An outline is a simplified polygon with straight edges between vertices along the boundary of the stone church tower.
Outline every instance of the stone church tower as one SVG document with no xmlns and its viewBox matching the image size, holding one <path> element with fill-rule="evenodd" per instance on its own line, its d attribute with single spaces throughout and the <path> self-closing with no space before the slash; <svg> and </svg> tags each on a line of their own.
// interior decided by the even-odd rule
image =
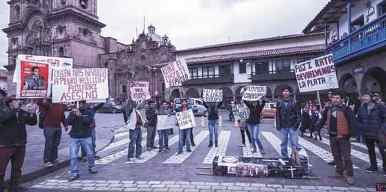
<svg viewBox="0 0 386 192">
<path fill-rule="evenodd" d="M 123 46 L 113 39 L 100 36 L 101 30 L 105 25 L 98 21 L 97 10 L 97 0 L 9 0 L 8 3 L 10 11 L 9 22 L 8 27 L 2 30 L 7 34 L 8 40 L 8 64 L 6 67 L 12 75 L 15 65 L 16 58 L 18 54 L 27 54 L 49 56 L 72 57 L 74 60 L 74 67 L 98 67 L 98 55 L 112 51 L 116 51 Z M 13 91 L 10 85 L 11 93 Z"/>
</svg>

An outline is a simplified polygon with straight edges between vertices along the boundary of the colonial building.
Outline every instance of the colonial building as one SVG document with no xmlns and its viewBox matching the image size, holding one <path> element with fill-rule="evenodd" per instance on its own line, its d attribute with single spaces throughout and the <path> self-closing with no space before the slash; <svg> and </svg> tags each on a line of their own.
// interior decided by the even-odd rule
<svg viewBox="0 0 386 192">
<path fill-rule="evenodd" d="M 5 69 L 1 67 L 0 68 L 0 89 L 4 90 L 8 90 L 7 81 L 8 71 Z"/>
<path fill-rule="evenodd" d="M 8 27 L 2 30 L 7 34 L 8 40 L 8 65 L 6 66 L 12 74 L 15 66 L 16 58 L 18 54 L 28 54 L 49 56 L 72 57 L 74 60 L 74 67 L 98 67 L 98 55 L 118 51 L 126 48 L 127 46 L 110 37 L 101 37 L 101 29 L 106 26 L 98 20 L 97 11 L 97 0 L 9 0 L 8 3 L 10 11 L 9 22 Z M 15 93 L 15 86 L 9 77 L 8 79 L 9 88 L 11 93 Z"/>
<path fill-rule="evenodd" d="M 327 51 L 334 55 L 335 63 L 336 63 L 340 87 L 354 95 L 362 94 L 368 92 L 378 91 L 383 93 L 384 99 L 386 95 L 386 0 L 331 0 L 317 15 L 308 25 L 304 30 L 304 33 L 326 32 Z"/>
<path fill-rule="evenodd" d="M 229 100 L 240 95 L 240 90 L 247 85 L 263 85 L 268 87 L 267 96 L 272 99 L 276 98 L 284 88 L 289 88 L 295 95 L 299 95 L 298 88 L 294 73 L 294 64 L 313 58 L 317 57 L 324 53 L 325 48 L 324 35 L 320 33 L 303 35 L 305 34 L 283 36 L 220 44 L 177 51 L 177 56 L 184 57 L 188 64 L 192 79 L 184 83 L 183 94 L 180 89 L 172 89 L 170 93 L 171 97 L 177 97 L 182 94 L 188 97 L 200 97 L 203 88 L 216 88 L 223 89 L 225 99 Z"/>
</svg>

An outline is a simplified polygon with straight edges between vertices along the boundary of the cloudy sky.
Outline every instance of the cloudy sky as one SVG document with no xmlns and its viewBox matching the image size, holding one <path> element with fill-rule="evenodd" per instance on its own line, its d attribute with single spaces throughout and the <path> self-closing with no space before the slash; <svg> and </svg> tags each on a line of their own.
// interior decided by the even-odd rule
<svg viewBox="0 0 386 192">
<path fill-rule="evenodd" d="M 244 40 L 291 34 L 300 33 L 306 25 L 321 9 L 329 0 L 98 0 L 98 13 L 100 20 L 108 26 L 103 29 L 102 35 L 114 37 L 124 43 L 130 42 L 136 35 L 136 31 L 140 32 L 143 30 L 144 16 L 146 25 L 153 24 L 156 28 L 156 32 L 162 35 L 167 34 L 178 49 L 182 49 L 212 44 Z M 8 26 L 9 8 L 5 0 L 2 0 L 0 4 L 0 28 Z M 7 45 L 6 35 L 0 31 L 0 65 L 8 64 L 6 55 Z"/>
</svg>

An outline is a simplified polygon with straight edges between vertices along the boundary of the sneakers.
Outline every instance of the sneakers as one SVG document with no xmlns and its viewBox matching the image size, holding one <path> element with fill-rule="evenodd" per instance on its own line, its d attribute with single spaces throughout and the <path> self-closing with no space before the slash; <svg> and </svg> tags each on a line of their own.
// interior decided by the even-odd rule
<svg viewBox="0 0 386 192">
<path fill-rule="evenodd" d="M 214 145 L 210 143 L 208 146 L 208 148 L 212 148 L 213 146 Z"/>
<path fill-rule="evenodd" d="M 68 181 L 71 182 L 80 178 L 80 176 L 78 175 L 73 175 L 69 177 Z"/>
<path fill-rule="evenodd" d="M 262 150 L 261 148 L 260 152 L 262 155 L 266 154 L 263 148 Z"/>
<path fill-rule="evenodd" d="M 347 176 L 346 179 L 346 183 L 350 185 L 353 185 L 354 184 L 354 180 L 353 177 Z"/>
<path fill-rule="evenodd" d="M 89 168 L 88 170 L 90 174 L 96 174 L 99 172 L 94 168 Z"/>
<path fill-rule="evenodd" d="M 331 161 L 327 163 L 329 164 L 328 165 L 334 166 L 335 165 L 336 165 L 335 161 Z"/>
<path fill-rule="evenodd" d="M 137 160 L 143 160 L 144 158 L 140 156 L 136 157 Z"/>
<path fill-rule="evenodd" d="M 131 160 L 133 159 L 128 157 L 127 160 L 129 162 L 133 161 Z"/>
<path fill-rule="evenodd" d="M 192 152 L 192 150 L 190 149 L 188 149 L 187 152 Z"/>
<path fill-rule="evenodd" d="M 372 166 L 368 168 L 367 167 L 366 171 L 372 173 L 373 172 L 377 172 L 378 169 L 376 167 L 372 167 Z"/>
<path fill-rule="evenodd" d="M 100 160 L 102 158 L 99 156 L 95 155 L 95 160 Z"/>
<path fill-rule="evenodd" d="M 54 165 L 54 164 L 50 162 L 46 162 L 45 164 L 44 162 L 44 167 L 53 167 Z"/>
</svg>

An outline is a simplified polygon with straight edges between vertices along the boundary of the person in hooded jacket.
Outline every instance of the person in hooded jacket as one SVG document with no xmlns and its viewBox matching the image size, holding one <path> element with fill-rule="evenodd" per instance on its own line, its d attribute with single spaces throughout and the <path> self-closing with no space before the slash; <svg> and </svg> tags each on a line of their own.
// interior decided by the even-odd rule
<svg viewBox="0 0 386 192">
<path fill-rule="evenodd" d="M 19 186 L 22 174 L 22 169 L 26 152 L 27 136 L 26 125 L 37 125 L 37 115 L 36 117 L 37 105 L 30 103 L 21 107 L 20 101 L 13 97 L 4 98 L 6 94 L 2 91 L 0 91 L 0 101 L 1 105 L 0 112 L 0 192 L 5 192 L 5 186 L 4 179 L 8 163 L 11 161 L 11 176 L 9 192 L 17 192 L 22 190 Z"/>
<path fill-rule="evenodd" d="M 216 125 L 219 118 L 218 111 L 222 104 L 222 102 L 217 102 L 219 103 L 213 102 L 209 103 L 203 102 L 204 106 L 207 108 L 208 112 L 208 127 L 210 135 L 209 136 L 209 143 L 208 147 L 210 148 L 213 147 L 213 142 L 214 140 L 214 145 L 217 149 L 218 145 L 218 128 Z"/>
</svg>

